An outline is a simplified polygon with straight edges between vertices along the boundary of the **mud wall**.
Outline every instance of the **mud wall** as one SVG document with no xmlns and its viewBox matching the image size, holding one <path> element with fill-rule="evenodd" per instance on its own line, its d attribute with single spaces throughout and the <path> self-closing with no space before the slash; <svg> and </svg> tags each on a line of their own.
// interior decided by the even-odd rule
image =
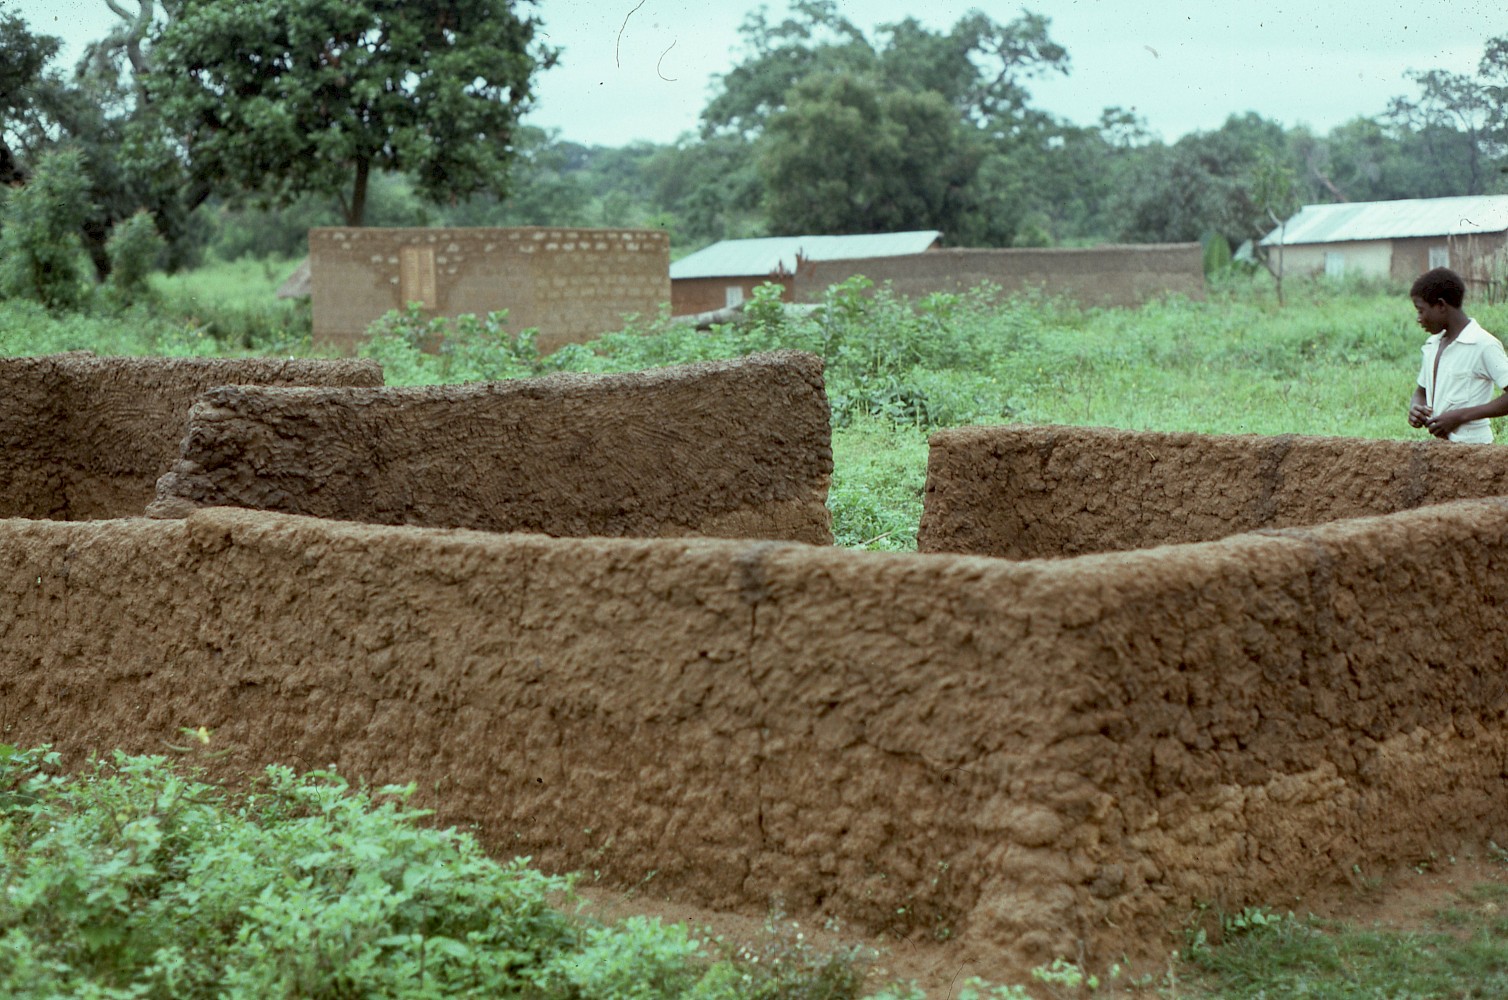
<svg viewBox="0 0 1508 1000">
<path fill-rule="evenodd" d="M 613 376 L 561 374 L 530 380 L 400 389 L 273 389 L 230 387 L 209 392 L 191 411 L 180 460 L 160 482 L 152 514 L 175 517 L 196 506 L 235 506 L 365 522 L 568 535 L 645 536 L 692 535 L 785 539 L 830 545 L 832 538 L 826 496 L 832 469 L 829 417 L 820 357 L 789 351 Z"/>
<path fill-rule="evenodd" d="M 350 352 L 364 339 L 369 325 L 386 313 L 419 302 L 427 315 L 452 316 L 508 310 L 507 328 L 514 333 L 533 327 L 538 329 L 537 347 L 545 354 L 566 343 L 583 342 L 606 332 L 622 329 L 624 313 L 652 316 L 670 299 L 668 233 L 658 230 L 515 228 L 402 229 L 396 228 L 312 228 L 309 237 L 314 342 Z"/>
<path fill-rule="evenodd" d="M 1014 559 L 1049 558 L 1211 540 L 1253 530 L 1311 525 L 1341 519 L 1386 514 L 1458 499 L 1508 495 L 1508 450 L 1490 445 L 1304 436 L 1215 435 L 1143 432 L 1059 426 L 1001 426 L 942 430 L 931 435 L 923 514 L 917 539 L 920 551 L 968 553 Z"/>
<path fill-rule="evenodd" d="M 157 479 L 169 470 L 178 451 L 192 400 L 207 388 L 228 384 L 366 386 L 382 385 L 381 367 L 372 361 L 103 357 L 82 352 L 38 357 L 0 358 L 0 516 L 76 520 L 140 515 L 153 498 Z"/>
<path fill-rule="evenodd" d="M 1360 870 L 1502 835 L 1508 689 L 1500 658 L 1508 638 L 1508 502 L 1483 500 L 1220 542 L 1051 562 L 889 554 L 709 539 L 566 539 L 359 525 L 220 508 L 177 521 L 0 522 L 0 730 L 11 744 L 53 743 L 74 762 L 91 749 L 157 752 L 185 726 L 210 728 L 222 775 L 249 774 L 269 762 L 336 767 L 375 782 L 416 782 L 440 824 L 474 825 L 492 851 L 533 855 L 547 869 L 589 869 L 626 888 L 654 874 L 656 891 L 684 901 L 762 914 L 777 894 L 792 914 L 824 913 L 894 933 L 948 933 L 986 968 L 1081 955 L 1100 965 L 1165 933 L 1166 946 L 1196 902 L 1274 904 Z"/>
<path fill-rule="evenodd" d="M 880 284 L 889 283 L 898 294 L 913 296 L 968 290 L 988 281 L 1008 294 L 1037 288 L 1049 295 L 1067 297 L 1086 307 L 1135 307 L 1162 295 L 1175 294 L 1198 300 L 1205 296 L 1201 247 L 1198 243 L 1157 245 L 1119 245 L 1088 248 L 999 249 L 937 249 L 918 254 L 832 261 L 799 260 L 792 293 L 796 302 L 819 302 L 829 286 L 861 274 Z"/>
</svg>

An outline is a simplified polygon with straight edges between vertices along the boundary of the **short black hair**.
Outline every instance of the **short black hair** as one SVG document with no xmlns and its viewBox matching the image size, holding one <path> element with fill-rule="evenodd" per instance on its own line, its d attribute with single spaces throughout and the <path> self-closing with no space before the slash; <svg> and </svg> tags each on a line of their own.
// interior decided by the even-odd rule
<svg viewBox="0 0 1508 1000">
<path fill-rule="evenodd" d="M 1460 308 L 1464 300 L 1465 286 L 1463 279 L 1455 272 L 1449 268 L 1439 267 L 1430 270 L 1418 277 L 1411 287 L 1410 296 L 1431 304 L 1443 301 L 1456 308 Z"/>
</svg>

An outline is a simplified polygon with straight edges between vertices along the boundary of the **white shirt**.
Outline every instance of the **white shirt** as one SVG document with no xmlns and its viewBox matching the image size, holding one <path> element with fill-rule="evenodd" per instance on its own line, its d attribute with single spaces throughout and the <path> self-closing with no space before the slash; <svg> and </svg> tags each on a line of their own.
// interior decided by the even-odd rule
<svg viewBox="0 0 1508 1000">
<path fill-rule="evenodd" d="M 1436 370 L 1436 355 L 1443 333 L 1431 334 L 1422 347 L 1422 361 L 1417 384 L 1425 390 L 1425 400 L 1434 414 L 1486 404 L 1493 399 L 1497 389 L 1508 387 L 1508 357 L 1501 342 L 1471 319 L 1455 340 L 1445 346 Z M 1487 418 L 1466 422 L 1449 436 L 1449 440 L 1473 443 L 1491 443 L 1494 438 Z"/>
</svg>

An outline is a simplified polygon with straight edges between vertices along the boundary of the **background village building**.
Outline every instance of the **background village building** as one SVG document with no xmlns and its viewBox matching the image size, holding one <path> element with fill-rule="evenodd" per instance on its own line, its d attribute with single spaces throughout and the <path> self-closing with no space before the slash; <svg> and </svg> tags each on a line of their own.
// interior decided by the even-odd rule
<svg viewBox="0 0 1508 1000">
<path fill-rule="evenodd" d="M 1041 248 L 945 248 L 924 253 L 865 259 L 813 260 L 800 259 L 792 285 L 796 303 L 819 302 L 831 286 L 859 274 L 903 297 L 919 298 L 936 293 L 962 293 L 985 286 L 1003 295 L 1036 292 L 1073 301 L 1084 308 L 1133 308 L 1160 297 L 1172 295 L 1200 301 L 1206 293 L 1202 248 L 1198 242 Z"/>
<path fill-rule="evenodd" d="M 769 281 L 785 286 L 785 301 L 794 301 L 794 280 L 799 260 L 830 261 L 909 255 L 936 249 L 943 235 L 939 231 L 928 230 L 881 234 L 849 235 L 814 235 L 726 240 L 710 245 L 669 265 L 672 316 L 687 316 L 735 306 L 749 298 L 755 288 Z"/>
<path fill-rule="evenodd" d="M 654 315 L 669 298 L 669 236 L 662 230 L 538 228 L 362 228 L 313 228 L 309 234 L 309 280 L 314 344 L 353 353 L 373 321 L 416 302 L 427 316 L 483 315 L 506 309 L 509 332 L 538 328 L 537 346 L 543 354 L 623 327 L 626 314 Z"/>
<path fill-rule="evenodd" d="M 1086 307 L 1133 307 L 1169 293 L 1201 300 L 1206 293 L 1200 244 L 1108 245 L 1079 248 L 941 248 L 938 231 L 869 235 L 788 237 L 723 241 L 671 264 L 672 314 L 679 317 L 713 317 L 745 300 L 760 283 L 773 282 L 783 286 L 785 302 L 819 303 L 830 287 L 859 274 L 906 297 L 921 297 L 938 292 L 959 293 L 987 284 L 1005 294 L 1035 290 L 1071 299 Z"/>
<path fill-rule="evenodd" d="M 1470 296 L 1501 300 L 1508 291 L 1508 194 L 1424 199 L 1307 205 L 1260 241 L 1272 268 L 1288 276 L 1323 275 L 1334 278 L 1353 276 L 1410 282 L 1419 274 L 1434 267 L 1447 266 L 1464 276 Z"/>
</svg>

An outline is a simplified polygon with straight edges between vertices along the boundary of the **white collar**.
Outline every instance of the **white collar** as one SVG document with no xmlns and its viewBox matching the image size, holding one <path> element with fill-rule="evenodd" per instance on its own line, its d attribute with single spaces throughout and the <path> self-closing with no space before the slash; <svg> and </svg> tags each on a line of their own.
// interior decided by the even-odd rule
<svg viewBox="0 0 1508 1000">
<path fill-rule="evenodd" d="M 1469 319 L 1467 324 L 1452 342 L 1457 343 L 1477 343 L 1486 331 L 1473 319 Z M 1442 331 L 1431 335 L 1426 342 L 1426 346 L 1438 344 L 1444 335 Z"/>
</svg>

